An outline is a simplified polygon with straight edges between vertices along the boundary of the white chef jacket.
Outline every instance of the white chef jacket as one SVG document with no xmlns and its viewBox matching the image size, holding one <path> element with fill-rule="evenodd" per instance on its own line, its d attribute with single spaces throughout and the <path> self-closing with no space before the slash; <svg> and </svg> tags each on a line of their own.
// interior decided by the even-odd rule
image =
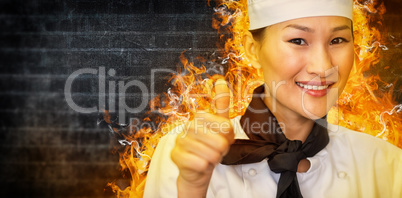
<svg viewBox="0 0 402 198">
<path fill-rule="evenodd" d="M 321 198 L 327 197 L 348 198 L 372 198 L 376 197 L 393 198 L 402 198 L 402 150 L 387 142 L 367 134 L 356 132 L 339 126 L 328 124 L 329 144 L 315 156 L 307 158 L 312 164 L 306 173 L 296 173 L 302 195 L 306 198 L 316 197 Z M 232 198 L 276 198 L 277 186 L 280 175 L 271 171 L 266 160 L 256 163 L 237 165 L 224 165 L 220 164 L 215 167 L 207 193 L 207 197 Z M 183 130 L 183 126 L 179 126 L 163 137 L 161 139 L 152 158 L 145 186 L 144 197 L 148 198 L 177 197 L 177 189 L 176 182 L 179 172 L 177 167 L 170 158 L 170 154 L 174 146 L 177 135 Z M 233 125 L 236 139 L 248 139 L 239 122 L 240 116 L 231 120 Z"/>
</svg>

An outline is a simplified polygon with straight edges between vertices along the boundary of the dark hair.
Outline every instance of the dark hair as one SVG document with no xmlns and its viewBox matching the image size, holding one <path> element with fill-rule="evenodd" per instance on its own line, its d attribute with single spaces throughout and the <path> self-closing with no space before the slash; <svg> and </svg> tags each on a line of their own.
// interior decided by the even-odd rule
<svg viewBox="0 0 402 198">
<path fill-rule="evenodd" d="M 256 29 L 254 30 L 250 30 L 250 32 L 255 40 L 259 42 L 261 42 L 264 38 L 264 33 L 267 27 L 263 27 L 263 28 Z"/>
</svg>

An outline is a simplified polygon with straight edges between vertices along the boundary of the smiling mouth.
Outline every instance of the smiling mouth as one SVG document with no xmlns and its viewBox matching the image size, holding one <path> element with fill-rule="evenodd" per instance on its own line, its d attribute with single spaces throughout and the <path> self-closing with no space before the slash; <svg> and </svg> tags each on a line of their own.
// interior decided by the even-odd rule
<svg viewBox="0 0 402 198">
<path fill-rule="evenodd" d="M 328 88 L 331 84 L 323 85 L 311 85 L 305 84 L 298 82 L 295 83 L 302 88 L 310 90 L 324 90 Z"/>
<path fill-rule="evenodd" d="M 321 85 L 319 85 L 305 84 L 300 82 L 296 82 L 296 84 L 300 87 L 304 89 L 311 90 L 319 90 L 317 91 L 328 89 L 328 87 L 329 87 L 335 83 L 317 83 Z"/>
</svg>

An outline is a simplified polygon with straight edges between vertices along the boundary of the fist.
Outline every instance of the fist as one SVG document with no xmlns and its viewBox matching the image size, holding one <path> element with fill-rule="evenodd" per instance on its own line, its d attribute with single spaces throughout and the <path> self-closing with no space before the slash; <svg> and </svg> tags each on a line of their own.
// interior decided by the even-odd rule
<svg viewBox="0 0 402 198">
<path fill-rule="evenodd" d="M 218 80 L 215 84 L 215 88 L 216 96 L 213 102 L 217 109 L 217 113 L 213 114 L 202 112 L 197 112 L 193 120 L 187 124 L 182 133 L 178 135 L 175 146 L 170 154 L 173 161 L 177 166 L 179 170 L 178 185 L 178 189 L 179 193 L 191 189 L 193 194 L 198 191 L 202 193 L 206 192 L 213 171 L 216 165 L 220 163 L 224 155 L 226 155 L 229 150 L 230 146 L 234 141 L 234 134 L 232 126 L 229 119 L 229 111 L 230 99 L 229 88 L 224 80 Z M 181 185 L 183 188 L 179 189 Z"/>
</svg>

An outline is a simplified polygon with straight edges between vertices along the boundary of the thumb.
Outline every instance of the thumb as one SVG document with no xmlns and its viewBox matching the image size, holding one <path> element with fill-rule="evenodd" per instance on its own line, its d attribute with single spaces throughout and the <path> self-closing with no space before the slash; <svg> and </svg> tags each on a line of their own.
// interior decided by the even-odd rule
<svg viewBox="0 0 402 198">
<path fill-rule="evenodd" d="M 216 94 L 214 99 L 217 115 L 220 116 L 224 117 L 229 119 L 230 96 L 229 88 L 225 80 L 221 79 L 218 79 L 215 83 L 214 87 L 215 91 Z"/>
</svg>

